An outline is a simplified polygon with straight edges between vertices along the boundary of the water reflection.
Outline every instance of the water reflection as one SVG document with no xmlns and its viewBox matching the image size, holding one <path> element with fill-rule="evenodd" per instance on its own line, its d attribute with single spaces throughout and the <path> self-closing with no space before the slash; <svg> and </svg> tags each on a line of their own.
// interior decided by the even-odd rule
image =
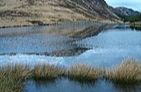
<svg viewBox="0 0 141 92">
<path fill-rule="evenodd" d="M 141 88 L 141 85 L 140 84 L 136 85 L 123 85 L 125 86 L 121 85 L 116 85 L 113 83 L 109 81 L 105 80 L 98 80 L 94 83 L 83 83 L 72 81 L 71 81 L 68 79 L 61 78 L 63 79 L 59 79 L 55 81 L 43 83 L 41 83 L 31 80 L 27 82 L 25 88 L 24 87 L 24 92 L 57 92 L 55 91 L 60 92 L 75 92 L 73 91 L 78 92 L 140 92 Z"/>
<path fill-rule="evenodd" d="M 131 26 L 130 28 L 137 31 L 141 31 L 141 27 L 133 27 Z"/>
<path fill-rule="evenodd" d="M 141 53 L 140 55 L 141 47 L 141 32 L 139 31 L 133 30 L 128 26 L 120 25 L 122 26 L 114 26 L 108 30 L 109 26 L 110 25 L 106 25 L 102 24 L 102 25 L 95 23 L 85 23 L 81 22 L 72 24 L 74 23 L 56 25 L 50 26 L 28 27 L 20 28 L 0 29 L 0 62 L 1 64 L 16 63 L 28 64 L 35 65 L 41 63 L 45 63 L 61 65 L 68 67 L 69 66 L 80 63 L 103 68 L 108 67 L 113 67 L 116 65 L 121 63 L 123 59 L 128 58 L 134 58 L 138 60 L 141 60 Z M 11 33 L 13 35 L 10 35 L 10 31 Z"/>
<path fill-rule="evenodd" d="M 27 64 L 33 66 L 37 64 L 47 63 L 52 64 L 63 65 L 66 67 L 79 63 L 103 68 L 108 67 L 113 67 L 118 64 L 120 64 L 123 59 L 129 57 L 141 60 L 141 53 L 140 55 L 141 47 L 141 32 L 129 28 L 125 26 L 120 26 L 114 27 L 110 29 L 104 29 L 109 27 L 109 26 L 101 24 L 89 22 L 79 22 L 77 23 L 67 23 L 58 25 L 48 26 L 36 26 L 32 27 L 12 28 L 0 29 L 0 64 L 2 65 L 14 63 Z M 61 78 L 63 79 L 59 79 L 52 81 L 48 81 L 46 82 L 30 80 L 25 83 L 24 91 L 27 92 L 74 92 L 74 90 L 77 92 L 134 92 L 140 92 L 141 88 L 141 84 L 135 85 L 118 85 L 106 80 L 99 80 L 92 83 L 86 83 L 78 82 L 67 79 Z"/>
<path fill-rule="evenodd" d="M 75 23 L 69 23 L 57 25 L 45 26 L 36 26 L 28 27 L 14 28 L 10 28 L 0 29 L 0 54 L 3 55 L 7 55 L 26 54 L 47 55 L 48 56 L 66 56 L 79 55 L 88 49 L 90 48 L 83 48 L 79 46 L 76 42 L 78 42 L 80 39 L 85 38 L 91 35 L 95 35 L 102 31 L 102 29 L 107 25 L 101 24 L 99 24 L 91 22 L 77 22 Z"/>
</svg>

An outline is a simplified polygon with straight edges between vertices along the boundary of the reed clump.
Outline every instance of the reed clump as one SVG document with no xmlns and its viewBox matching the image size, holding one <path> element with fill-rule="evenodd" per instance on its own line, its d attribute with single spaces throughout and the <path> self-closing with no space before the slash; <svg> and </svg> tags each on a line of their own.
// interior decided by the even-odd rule
<svg viewBox="0 0 141 92">
<path fill-rule="evenodd" d="M 80 64 L 72 66 L 69 70 L 68 68 L 67 76 L 68 74 L 68 78 L 73 79 L 79 81 L 94 81 L 101 77 L 102 75 L 102 71 L 99 69 L 94 68 L 90 66 L 82 64 Z"/>
<path fill-rule="evenodd" d="M 129 84 L 136 83 L 141 81 L 141 63 L 139 63 L 134 60 L 130 60 L 132 59 L 128 60 L 124 60 L 122 64 L 113 69 L 107 70 L 105 75 L 107 79 L 109 79 L 113 81 L 114 82 L 118 83 Z"/>
<path fill-rule="evenodd" d="M 114 82 L 115 83 L 129 84 L 141 82 L 141 63 L 136 62 L 138 61 L 133 60 L 129 59 L 131 60 L 124 60 L 123 63 L 118 66 L 111 69 L 99 69 L 92 67 L 88 65 L 80 64 L 75 65 L 69 68 L 68 69 L 53 65 L 47 65 L 49 64 L 43 65 L 37 65 L 32 69 L 27 66 L 19 65 L 11 65 L 0 67 L 0 91 L 3 92 L 22 92 L 23 83 L 28 79 L 35 79 L 36 81 L 41 80 L 52 80 L 56 79 L 60 77 L 66 77 L 73 80 L 81 82 L 94 82 L 98 79 L 101 78 L 105 78 Z"/>
<path fill-rule="evenodd" d="M 37 80 L 46 80 L 55 79 L 63 75 L 65 71 L 63 68 L 53 65 L 49 65 L 48 64 L 44 65 L 39 65 L 35 66 L 32 73 L 33 73 L 33 78 Z"/>
<path fill-rule="evenodd" d="M 14 65 L 16 66 L 7 65 L 9 66 L 1 67 L 0 68 L 0 91 L 3 92 L 22 92 L 22 89 L 23 83 L 26 79 L 26 78 L 30 76 L 30 70 L 26 67 L 19 65 Z"/>
</svg>

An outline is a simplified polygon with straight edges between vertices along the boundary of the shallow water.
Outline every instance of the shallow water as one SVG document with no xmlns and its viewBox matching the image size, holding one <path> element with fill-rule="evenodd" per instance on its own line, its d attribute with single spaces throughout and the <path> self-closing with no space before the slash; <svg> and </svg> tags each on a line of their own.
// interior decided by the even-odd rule
<svg viewBox="0 0 141 92">
<path fill-rule="evenodd" d="M 35 65 L 41 63 L 45 63 L 61 65 L 68 67 L 68 66 L 79 63 L 88 64 L 99 67 L 111 67 L 121 63 L 122 60 L 126 58 L 133 58 L 139 60 L 141 60 L 141 53 L 140 55 L 141 47 L 141 31 L 137 31 L 128 27 L 129 26 L 115 26 L 109 29 L 99 31 L 103 31 L 95 35 L 79 39 L 79 35 L 78 37 L 73 37 L 65 35 L 67 34 L 75 31 L 81 30 L 86 31 L 84 30 L 88 29 L 92 31 L 95 30 L 95 25 L 92 23 L 83 23 L 79 22 L 81 23 L 74 23 L 49 26 L 39 26 L 16 28 L 10 28 L 0 29 L 0 61 L 1 65 L 7 64 L 10 63 L 19 63 L 31 65 Z"/>
<path fill-rule="evenodd" d="M 141 47 L 141 31 L 129 28 L 129 27 L 124 25 L 111 27 L 108 29 L 98 28 L 96 24 L 84 22 L 79 22 L 77 23 L 67 23 L 59 25 L 45 26 L 34 26 L 30 27 L 12 28 L 8 28 L 0 29 L 0 65 L 15 64 L 15 63 L 28 65 L 33 66 L 37 64 L 43 64 L 47 63 L 52 64 L 68 67 L 75 64 L 80 63 L 91 65 L 97 67 L 105 68 L 113 67 L 121 63 L 123 59 L 129 58 L 133 58 L 141 61 L 141 53 L 140 55 Z M 90 84 L 85 83 L 81 83 L 62 78 L 63 79 L 58 79 L 54 81 L 43 82 L 39 82 L 32 80 L 27 81 L 25 84 L 24 91 L 27 92 L 73 92 L 74 90 L 77 92 L 140 92 L 141 88 L 141 85 L 116 85 L 108 81 L 104 80 L 99 80 L 94 83 Z M 75 35 L 75 36 L 69 35 L 73 32 L 91 32 L 91 34 L 84 34 L 80 36 Z M 93 32 L 98 29 L 100 33 L 96 32 Z"/>
<path fill-rule="evenodd" d="M 26 85 L 24 89 L 24 92 L 75 92 L 73 91 L 78 92 L 140 92 L 141 88 L 141 85 L 121 85 L 113 84 L 112 82 L 104 80 L 99 80 L 94 83 L 80 83 L 75 81 L 71 81 L 67 79 L 59 79 L 57 80 L 52 81 L 44 82 L 46 81 L 42 82 L 44 81 L 40 82 L 42 81 L 39 82 L 31 80 L 27 82 L 26 81 Z"/>
</svg>

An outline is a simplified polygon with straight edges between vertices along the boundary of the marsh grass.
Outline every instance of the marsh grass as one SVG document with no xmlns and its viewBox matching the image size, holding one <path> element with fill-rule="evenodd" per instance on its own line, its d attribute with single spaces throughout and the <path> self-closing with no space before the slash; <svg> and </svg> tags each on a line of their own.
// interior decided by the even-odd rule
<svg viewBox="0 0 141 92">
<path fill-rule="evenodd" d="M 102 71 L 99 69 L 94 68 L 90 66 L 82 64 L 80 64 L 72 66 L 70 69 L 69 68 L 67 72 L 68 78 L 82 82 L 87 81 L 94 81 L 98 79 L 98 78 L 102 76 Z"/>
<path fill-rule="evenodd" d="M 0 67 L 0 92 L 22 92 L 22 89 L 23 83 L 30 74 L 29 74 L 30 72 L 28 68 L 26 67 L 24 67 L 20 65 L 10 66 L 9 64 L 8 66 L 2 67 Z"/>
<path fill-rule="evenodd" d="M 113 81 L 114 82 L 124 84 L 131 84 L 141 82 L 141 63 L 139 63 L 134 60 L 124 60 L 122 64 L 118 66 L 113 69 L 107 70 L 105 75 L 107 79 L 109 79 Z"/>
<path fill-rule="evenodd" d="M 34 74 L 32 75 L 35 80 L 50 80 L 55 79 L 63 75 L 64 75 L 65 71 L 65 69 L 64 68 L 53 65 L 39 65 L 35 66 L 32 73 Z"/>
<path fill-rule="evenodd" d="M 0 92 L 22 92 L 23 89 L 22 88 L 24 84 L 25 81 L 29 79 L 33 79 L 36 81 L 52 81 L 60 77 L 60 78 L 63 77 L 83 83 L 94 82 L 98 79 L 101 78 L 105 78 L 115 83 L 130 84 L 141 82 L 141 64 L 137 62 L 134 60 L 124 60 L 122 64 L 114 68 L 110 69 L 99 69 L 92 67 L 88 65 L 80 64 L 75 65 L 67 69 L 62 67 L 60 67 L 53 65 L 37 65 L 32 69 L 27 66 L 19 65 L 11 65 L 0 67 Z"/>
</svg>

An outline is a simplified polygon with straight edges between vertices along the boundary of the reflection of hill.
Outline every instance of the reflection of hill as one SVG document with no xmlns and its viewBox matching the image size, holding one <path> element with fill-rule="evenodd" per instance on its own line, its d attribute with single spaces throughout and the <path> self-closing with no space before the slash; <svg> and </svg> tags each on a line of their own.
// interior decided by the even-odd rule
<svg viewBox="0 0 141 92">
<path fill-rule="evenodd" d="M 66 23 L 58 25 L 44 26 L 36 26 L 26 27 L 22 27 L 8 28 L 0 29 L 1 33 L 0 32 L 0 37 L 13 36 L 20 36 L 32 34 L 46 34 L 61 35 L 72 37 L 86 37 L 92 35 L 94 35 L 101 31 L 101 30 L 108 25 L 104 24 L 97 22 L 98 23 L 90 22 L 72 22 L 70 23 Z"/>
<path fill-rule="evenodd" d="M 91 25 L 81 30 L 77 31 L 73 30 L 74 31 L 70 34 L 67 35 L 72 38 L 74 39 L 70 42 L 70 41 L 67 42 L 69 43 L 65 45 L 69 45 L 73 48 L 69 49 L 66 49 L 55 51 L 51 53 L 49 53 L 49 55 L 62 56 L 72 56 L 79 55 L 86 51 L 90 49 L 91 48 L 82 48 L 84 47 L 77 43 L 77 41 L 78 43 L 80 39 L 81 40 L 87 37 L 94 36 L 98 34 L 102 31 L 104 30 L 104 28 L 108 27 L 106 26 L 110 27 L 110 26 L 105 24 L 101 25 L 98 25 L 94 24 L 96 25 Z"/>
<path fill-rule="evenodd" d="M 84 47 L 80 45 L 76 42 L 80 42 L 78 41 L 87 37 L 96 35 L 100 32 L 106 27 L 109 25 L 104 24 L 89 22 L 78 22 L 76 23 L 68 23 L 58 25 L 46 26 L 36 26 L 28 27 L 14 28 L 10 28 L 0 29 L 1 33 L 0 34 L 0 54 L 11 54 L 11 55 L 19 53 L 22 54 L 42 54 L 46 55 L 63 56 L 67 56 L 78 55 L 90 48 L 82 48 Z"/>
<path fill-rule="evenodd" d="M 85 28 L 85 29 L 78 31 L 80 32 L 75 32 L 69 35 L 70 37 L 77 38 L 81 39 L 84 38 L 96 35 L 102 31 L 106 26 L 109 26 L 105 24 L 102 25 L 92 25 L 88 27 Z"/>
</svg>

